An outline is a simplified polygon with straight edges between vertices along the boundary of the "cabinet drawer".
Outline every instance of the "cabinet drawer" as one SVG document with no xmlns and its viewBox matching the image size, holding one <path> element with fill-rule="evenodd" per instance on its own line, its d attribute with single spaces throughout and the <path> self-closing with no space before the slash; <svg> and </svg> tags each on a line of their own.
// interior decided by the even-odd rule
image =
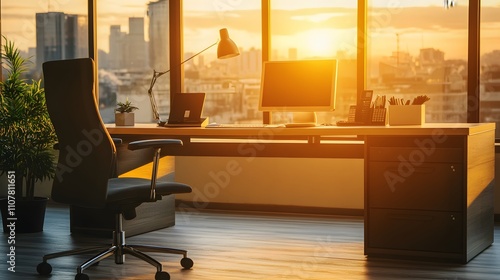
<svg viewBox="0 0 500 280">
<path fill-rule="evenodd" d="M 442 148 L 426 149 L 415 147 L 369 147 L 369 161 L 398 161 L 396 162 L 406 161 L 415 164 L 419 164 L 425 162 L 457 162 L 462 163 L 464 158 L 463 149 L 459 148 Z"/>
<path fill-rule="evenodd" d="M 401 162 L 370 162 L 368 168 L 368 187 L 367 191 L 369 207 L 384 208 L 412 209 L 419 210 L 462 211 L 461 207 L 463 200 L 463 189 L 464 181 L 462 164 L 428 163 L 422 164 L 418 166 L 410 165 L 406 165 Z"/>
<path fill-rule="evenodd" d="M 368 237 L 368 247 L 390 249 L 420 251 L 451 253 L 461 253 L 463 250 L 463 245 L 462 214 L 455 212 L 412 211 L 402 210 L 380 209 L 369 209 Z"/>
</svg>

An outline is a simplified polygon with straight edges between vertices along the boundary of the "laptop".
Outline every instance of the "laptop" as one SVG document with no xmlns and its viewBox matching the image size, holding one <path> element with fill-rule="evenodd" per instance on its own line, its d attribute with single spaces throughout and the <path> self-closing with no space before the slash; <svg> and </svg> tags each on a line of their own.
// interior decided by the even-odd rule
<svg viewBox="0 0 500 280">
<path fill-rule="evenodd" d="M 172 103 L 170 107 L 170 112 L 168 120 L 165 126 L 177 126 L 175 127 L 184 126 L 201 126 L 205 122 L 206 118 L 201 118 L 201 116 L 203 109 L 205 97 L 205 93 L 181 93 L 174 96 Z"/>
</svg>

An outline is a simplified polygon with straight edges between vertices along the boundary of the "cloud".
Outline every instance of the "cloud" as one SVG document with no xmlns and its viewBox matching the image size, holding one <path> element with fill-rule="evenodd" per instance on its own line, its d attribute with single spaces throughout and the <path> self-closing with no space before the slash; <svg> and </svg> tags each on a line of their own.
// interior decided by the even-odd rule
<svg viewBox="0 0 500 280">
<path fill-rule="evenodd" d="M 422 32 L 437 31 L 447 29 L 467 29 L 468 15 L 467 7 L 460 6 L 448 10 L 441 7 L 417 7 L 393 9 L 382 8 L 374 10 L 370 10 L 369 25 L 372 31 L 374 31 L 390 27 L 397 29 L 404 29 L 415 28 Z"/>
<path fill-rule="evenodd" d="M 183 19 L 185 29 L 197 29 L 201 28 L 212 29 L 217 29 L 223 27 L 233 30 L 237 29 L 253 33 L 261 33 L 261 14 L 260 10 L 246 10 L 238 11 L 235 10 L 231 11 L 215 11 L 211 12 L 201 11 L 185 11 Z"/>
<path fill-rule="evenodd" d="M 356 11 L 352 9 L 340 8 L 325 9 L 313 8 L 315 9 L 285 10 L 273 10 L 271 17 L 271 29 L 273 35 L 288 35 L 304 31 L 319 25 L 324 27 L 333 26 L 339 28 L 351 28 L 355 27 L 356 21 Z M 261 10 L 233 10 L 231 11 L 210 12 L 202 11 L 188 11 L 184 12 L 184 27 L 189 29 L 193 28 L 217 28 L 223 26 L 232 29 L 238 29 L 250 33 L 261 33 Z"/>
<path fill-rule="evenodd" d="M 382 8 L 373 8 L 369 9 L 368 23 L 370 32 L 376 32 L 392 30 L 401 30 L 419 33 L 432 32 L 446 32 L 450 30 L 466 30 L 468 26 L 468 8 L 464 6 L 458 6 L 451 9 L 445 9 L 439 5 L 434 7 Z M 356 28 L 357 22 L 357 12 L 355 8 L 316 8 L 292 10 L 273 10 L 271 14 L 271 31 L 273 35 L 279 36 L 303 32 L 312 28 L 322 28 L 349 29 Z M 231 11 L 210 12 L 202 11 L 186 11 L 184 15 L 184 24 L 186 28 L 215 28 L 223 26 L 233 29 L 238 29 L 251 33 L 261 33 L 261 10 L 233 10 Z M 482 11 L 482 23 L 490 23 L 499 22 L 500 7 L 489 7 Z"/>
</svg>

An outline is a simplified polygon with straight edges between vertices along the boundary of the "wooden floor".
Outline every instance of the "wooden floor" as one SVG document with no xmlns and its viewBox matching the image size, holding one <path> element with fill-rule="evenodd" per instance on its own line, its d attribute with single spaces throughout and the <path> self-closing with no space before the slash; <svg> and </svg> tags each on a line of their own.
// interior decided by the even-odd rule
<svg viewBox="0 0 500 280">
<path fill-rule="evenodd" d="M 177 213 L 177 223 L 175 227 L 127 238 L 128 244 L 147 244 L 176 247 L 187 249 L 195 264 L 191 270 L 182 270 L 179 264 L 180 257 L 171 255 L 151 254 L 164 264 L 172 279 L 202 280 L 257 279 L 457 279 L 485 280 L 490 279 L 500 279 L 500 245 L 494 244 L 466 265 L 377 259 L 367 259 L 363 254 L 363 221 L 361 217 L 301 217 L 281 215 L 260 215 L 243 213 L 211 212 Z M 53 270 L 51 277 L 38 276 L 34 267 L 41 261 L 42 254 L 111 241 L 93 237 L 70 236 L 68 212 L 67 208 L 51 207 L 47 213 L 44 233 L 20 234 L 16 236 L 16 273 L 8 272 L 5 259 L 8 252 L 7 235 L 3 235 L 3 240 L 0 245 L 0 279 L 74 279 L 76 265 L 85 259 L 81 255 L 50 260 Z M 103 261 L 99 265 L 85 270 L 91 279 L 154 279 L 155 268 L 132 257 L 128 257 L 125 265 L 115 265 L 112 259 Z M 500 226 L 495 226 L 495 239 L 500 238 Z"/>
</svg>

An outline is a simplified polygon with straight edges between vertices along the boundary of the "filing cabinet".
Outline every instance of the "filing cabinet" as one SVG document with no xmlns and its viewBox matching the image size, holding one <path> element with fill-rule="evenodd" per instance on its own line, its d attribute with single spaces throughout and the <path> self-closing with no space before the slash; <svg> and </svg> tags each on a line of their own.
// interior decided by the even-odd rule
<svg viewBox="0 0 500 280">
<path fill-rule="evenodd" d="M 440 260 L 466 263 L 493 243 L 493 159 L 489 156 L 469 152 L 473 145 L 481 145 L 489 151 L 494 144 L 478 136 L 446 136 L 436 137 L 432 135 L 406 136 L 395 136 L 367 136 L 365 143 L 365 255 L 372 256 L 422 258 L 428 260 Z"/>
</svg>

